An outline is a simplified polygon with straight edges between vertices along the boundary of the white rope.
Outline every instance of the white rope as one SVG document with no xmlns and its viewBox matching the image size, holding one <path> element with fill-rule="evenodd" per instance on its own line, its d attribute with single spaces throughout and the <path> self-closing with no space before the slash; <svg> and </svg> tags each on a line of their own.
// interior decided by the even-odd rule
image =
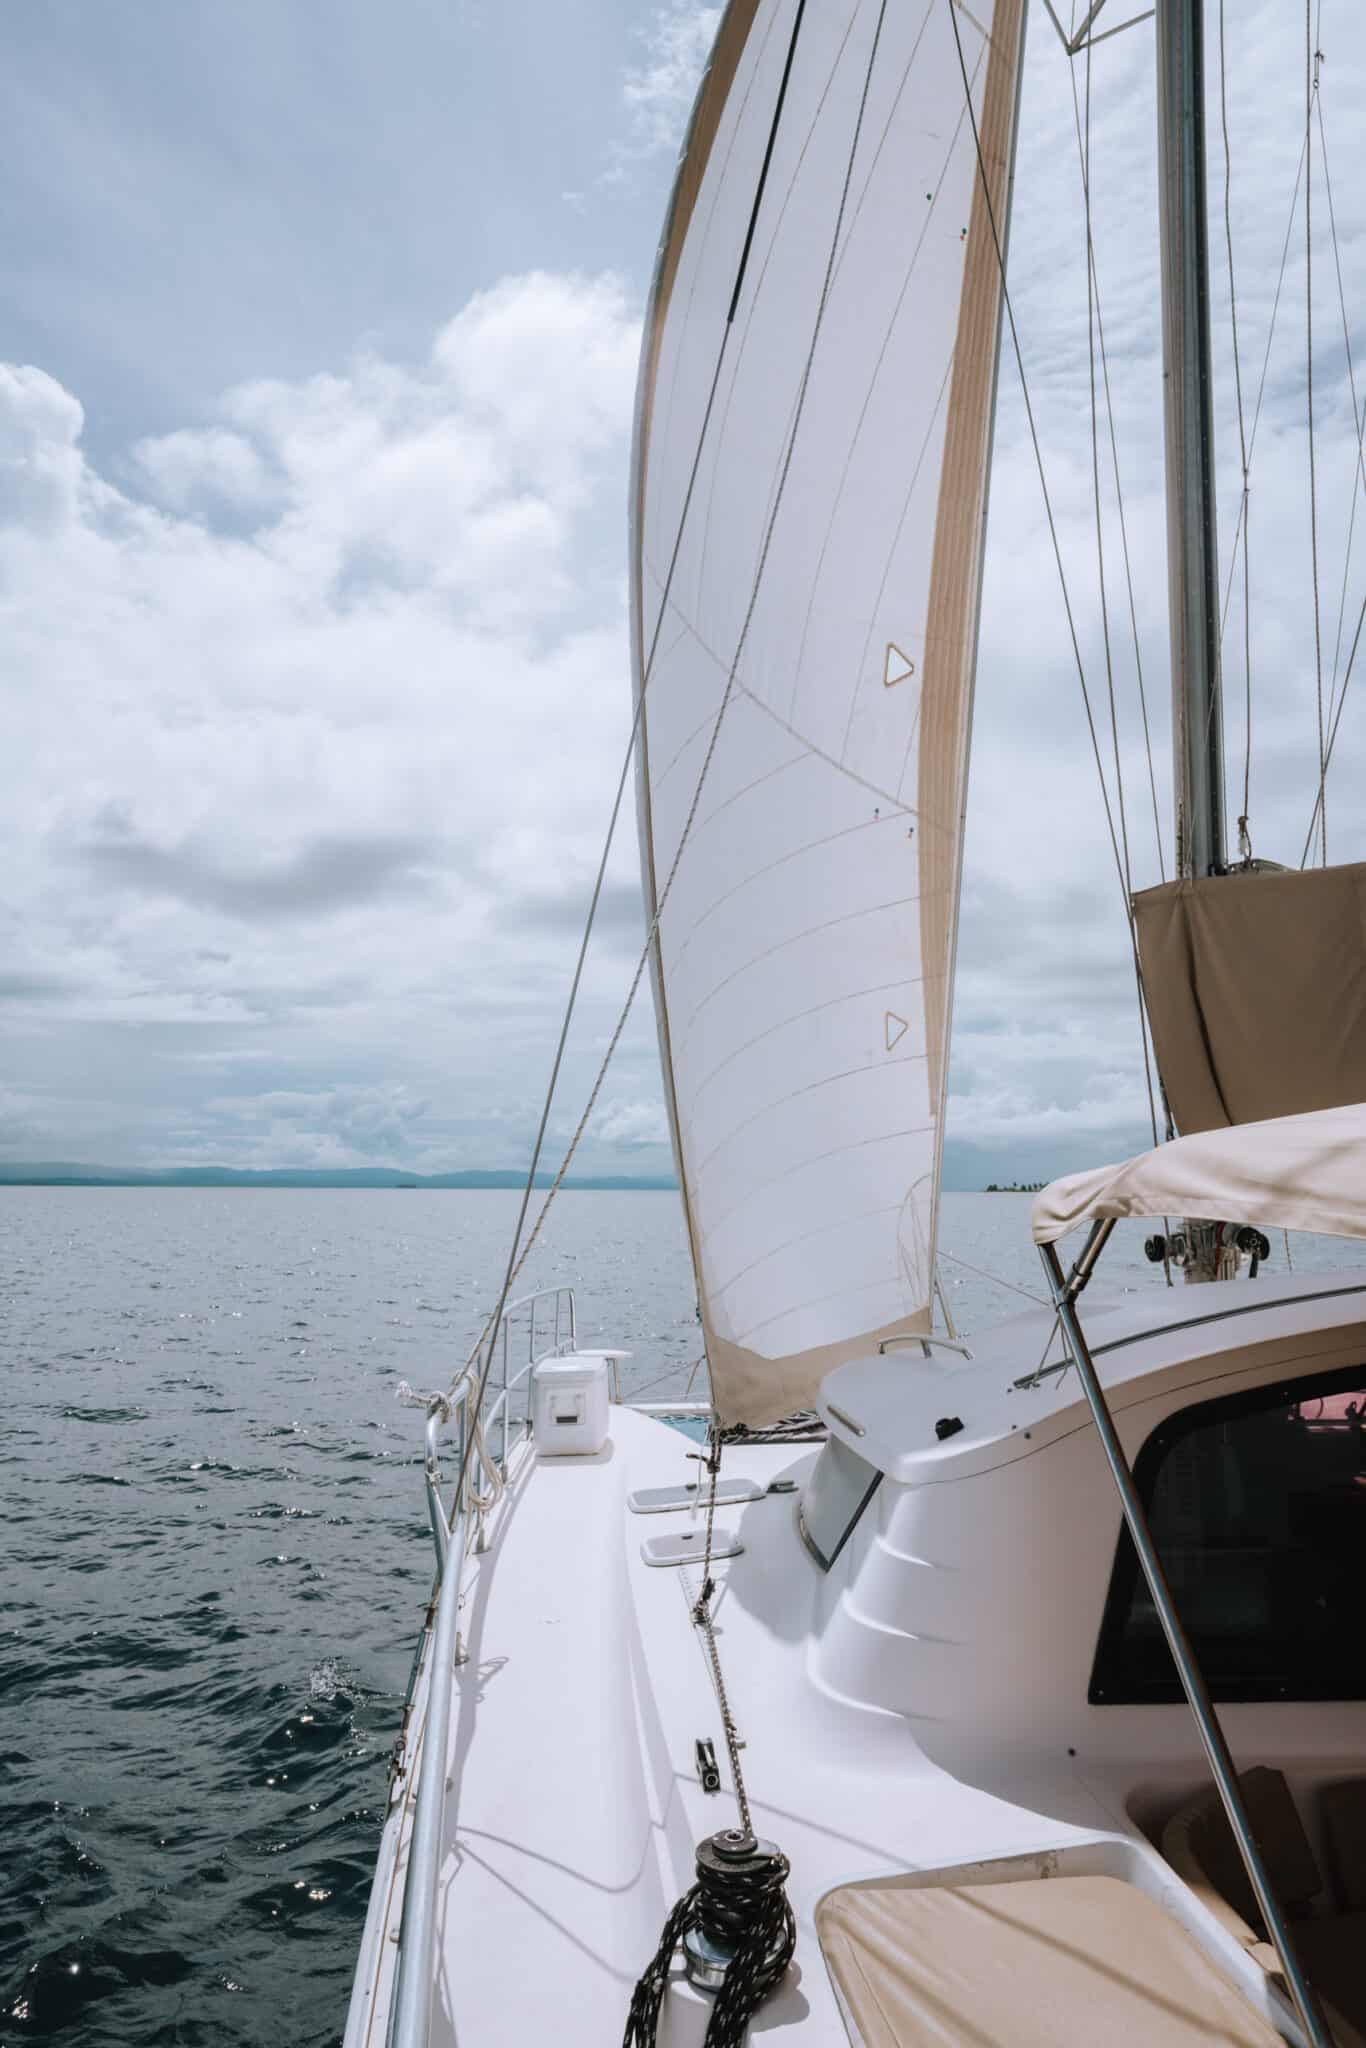
<svg viewBox="0 0 1366 2048">
<path fill-rule="evenodd" d="M 476 1516 L 478 1540 L 481 1544 L 484 1518 L 496 1507 L 505 1490 L 505 1476 L 488 1449 L 480 1417 L 479 1390 L 475 1381 L 469 1380 L 465 1401 L 466 1453 L 463 1478 L 467 1499 Z M 484 1483 L 482 1488 L 475 1477 L 476 1469 L 483 1473 Z"/>
<path fill-rule="evenodd" d="M 451 1412 L 451 1402 L 449 1390 L 416 1390 L 405 1377 L 399 1381 L 394 1391 L 394 1397 L 401 1405 L 420 1407 L 429 1412 L 434 1408 L 440 1411 L 443 1423 L 449 1420 Z"/>
</svg>

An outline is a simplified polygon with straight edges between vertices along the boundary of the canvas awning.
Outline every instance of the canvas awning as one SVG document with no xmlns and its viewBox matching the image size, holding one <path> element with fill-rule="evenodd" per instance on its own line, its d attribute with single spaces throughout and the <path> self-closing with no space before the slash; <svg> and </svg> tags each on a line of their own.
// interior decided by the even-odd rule
<svg viewBox="0 0 1366 2048">
<path fill-rule="evenodd" d="M 1050 1244 L 1078 1225 L 1105 1219 L 1158 1216 L 1229 1221 L 1353 1238 L 1366 1238 L 1366 1103 L 1199 1132 L 1162 1145 L 1122 1164 L 1105 1166 L 1057 1180 L 1037 1195 L 1031 1212 L 1034 1242 Z"/>
</svg>

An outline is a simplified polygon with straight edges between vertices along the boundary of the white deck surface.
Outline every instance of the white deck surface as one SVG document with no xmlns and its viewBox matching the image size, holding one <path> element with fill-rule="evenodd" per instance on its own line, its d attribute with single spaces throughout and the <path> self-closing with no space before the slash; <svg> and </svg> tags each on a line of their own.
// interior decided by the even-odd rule
<svg viewBox="0 0 1366 2048">
<path fill-rule="evenodd" d="M 901 1379 L 888 1409 L 878 1360 L 834 1376 L 880 1466 L 910 1481 L 860 1528 L 836 1571 L 822 1576 L 799 1537 L 796 1493 L 771 1494 L 717 1516 L 743 1540 L 743 1554 L 715 1566 L 717 1633 L 757 1829 L 788 1855 L 798 1936 L 795 1964 L 751 2031 L 837 2048 L 849 2038 L 814 1932 L 815 1906 L 840 1883 L 921 1872 L 978 1882 L 1086 1870 L 1124 1877 L 1160 1900 L 1264 2012 L 1267 1980 L 1166 1867 L 1124 1808 L 1206 1778 L 1190 1717 L 1182 1707 L 1087 1709 L 1086 1678 L 1114 1546 L 1117 1511 L 1073 1387 L 1051 1378 L 1029 1394 L 1011 1390 L 1020 1369 L 1038 1363 L 1043 1335 L 1028 1318 L 995 1336 L 950 1383 L 963 1430 L 941 1443 L 932 1426 L 951 1388 L 934 1370 Z M 670 1907 L 692 1883 L 695 1844 L 734 1821 L 719 1710 L 702 1637 L 691 1620 L 700 1568 L 649 1569 L 641 1542 L 701 1524 L 700 1510 L 632 1516 L 629 1490 L 698 1480 L 697 1445 L 663 1422 L 614 1406 L 610 1447 L 596 1458 L 514 1458 L 511 1488 L 491 1520 L 489 1549 L 466 1567 L 462 1627 L 470 1659 L 456 1671 L 440 1905 L 440 1957 L 431 2046 L 612 2048 Z M 1160 1415 L 1211 1391 L 1359 1361 L 1366 1336 L 1361 1293 L 1322 1278 L 1235 1303 L 1215 1321 L 1178 1293 L 1156 1324 L 1129 1310 L 1096 1310 L 1094 1336 L 1120 1424 L 1138 1444 Z M 1305 1776 L 1360 1768 L 1360 1707 L 1327 1702 L 1229 1707 L 1225 1724 L 1239 1761 L 1281 1760 Z M 386 1826 L 345 2048 L 377 2048 L 385 2040 L 420 1738 L 405 1758 L 405 1795 Z M 725 1477 L 805 1479 L 815 1446 L 730 1446 Z M 700 2048 L 710 2004 L 675 1981 L 661 2015 L 660 2048 Z M 712 1741 L 727 1783 L 719 1796 L 701 1791 L 694 1752 L 699 1737 Z M 425 1681 L 418 1682 L 412 1727 L 425 1715 Z"/>
<path fill-rule="evenodd" d="M 460 1675 L 460 1709 L 452 1740 L 453 1839 L 443 1874 L 444 1949 L 434 2041 L 609 2043 L 619 2040 L 632 1988 L 674 1900 L 691 1882 L 694 1843 L 735 1818 L 730 1794 L 704 1795 L 695 1774 L 695 1740 L 709 1736 L 724 1763 L 719 1713 L 701 1638 L 688 1617 L 698 1572 L 646 1568 L 640 1541 L 690 1517 L 635 1517 L 624 1506 L 630 1486 L 684 1482 L 700 1472 L 681 1433 L 627 1410 L 613 1409 L 613 1448 L 599 1460 L 528 1461 L 468 1598 L 470 1662 Z M 956 1783 L 925 1760 L 902 1720 L 844 1704 L 813 1685 L 804 1673 L 817 1576 L 796 1535 L 794 1494 L 771 1496 L 717 1518 L 742 1532 L 745 1554 L 716 1568 L 718 1641 L 738 1726 L 756 1826 L 789 1855 L 799 1933 L 796 1965 L 753 2031 L 786 2030 L 787 2038 L 837 2043 L 847 2038 L 813 1932 L 813 1907 L 831 1886 L 847 1879 L 1053 1848 L 1109 1831 L 1113 1820 L 1078 1787 L 1091 1826 L 1069 1826 Z M 726 1476 L 797 1476 L 812 1460 L 812 1446 L 728 1449 Z M 700 2041 L 708 2007 L 675 1993 L 666 2006 L 673 2044 Z"/>
</svg>

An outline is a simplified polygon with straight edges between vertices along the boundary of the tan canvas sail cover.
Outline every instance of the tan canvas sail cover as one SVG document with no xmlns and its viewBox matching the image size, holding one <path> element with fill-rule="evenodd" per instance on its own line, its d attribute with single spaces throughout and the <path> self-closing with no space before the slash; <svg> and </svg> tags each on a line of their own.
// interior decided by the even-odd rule
<svg viewBox="0 0 1366 2048">
<path fill-rule="evenodd" d="M 654 966 L 660 1037 L 716 1402 L 726 1419 L 766 1420 L 809 1401 L 825 1370 L 883 1335 L 928 1320 L 968 733 L 1001 293 L 991 217 L 1004 238 L 1021 46 L 1021 0 L 912 0 L 884 9 L 877 0 L 730 0 L 697 104 L 656 273 L 638 390 L 633 558 L 637 690 L 644 684 L 639 810 L 647 909 L 661 909 Z"/>
<path fill-rule="evenodd" d="M 1174 1123 L 1183 1134 L 1366 1101 L 1366 866 L 1356 865 L 1301 872 L 1241 874 L 1175 882 L 1139 894 L 1133 899 L 1145 993 L 1158 1063 Z"/>
</svg>

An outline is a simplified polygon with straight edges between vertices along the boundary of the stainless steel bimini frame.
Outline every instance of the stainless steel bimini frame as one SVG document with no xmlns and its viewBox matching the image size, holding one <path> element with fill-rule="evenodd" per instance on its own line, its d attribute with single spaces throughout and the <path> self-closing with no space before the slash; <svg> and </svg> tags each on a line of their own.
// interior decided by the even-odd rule
<svg viewBox="0 0 1366 2048">
<path fill-rule="evenodd" d="M 541 1360 L 576 1348 L 576 1311 L 572 1287 L 546 1288 L 507 1305 L 498 1325 L 448 1394 L 435 1397 L 427 1408 L 425 1486 L 436 1554 L 437 1590 L 429 1643 L 430 1675 L 423 1723 L 415 1815 L 407 1862 L 396 1989 L 388 2034 L 389 2048 L 427 2048 L 436 1975 L 437 1891 L 446 1819 L 446 1776 L 454 1670 L 464 1659 L 459 1628 L 461 1588 L 472 1514 L 478 1516 L 467 1440 L 473 1425 L 488 1437 L 501 1421 L 501 1446 L 494 1463 L 500 1479 L 506 1481 L 510 1452 L 511 1400 L 525 1382 L 526 1402 L 521 1429 L 529 1434 L 532 1418 L 531 1373 Z M 439 1455 L 442 1432 L 454 1423 L 459 1480 L 449 1506 L 442 1498 Z M 526 1358 L 515 1371 L 511 1369 L 513 1319 L 525 1318 Z M 475 1425 L 469 1405 L 483 1382 L 486 1403 Z M 495 1381 L 492 1365 L 502 1368 Z"/>
<path fill-rule="evenodd" d="M 1288 1924 L 1279 1905 L 1244 1806 L 1234 1765 L 1201 1668 L 1177 1611 L 1130 1467 L 1118 1435 L 1075 1307 L 1115 1226 L 1112 1218 L 1095 1222 L 1070 1273 L 1065 1273 L 1053 1243 L 1039 1247 L 1059 1321 L 1089 1405 L 1119 1497 L 1126 1522 L 1185 1693 L 1193 1713 L 1226 1814 L 1311 2048 L 1334 2048 L 1315 1993 L 1300 1964 Z"/>
</svg>

